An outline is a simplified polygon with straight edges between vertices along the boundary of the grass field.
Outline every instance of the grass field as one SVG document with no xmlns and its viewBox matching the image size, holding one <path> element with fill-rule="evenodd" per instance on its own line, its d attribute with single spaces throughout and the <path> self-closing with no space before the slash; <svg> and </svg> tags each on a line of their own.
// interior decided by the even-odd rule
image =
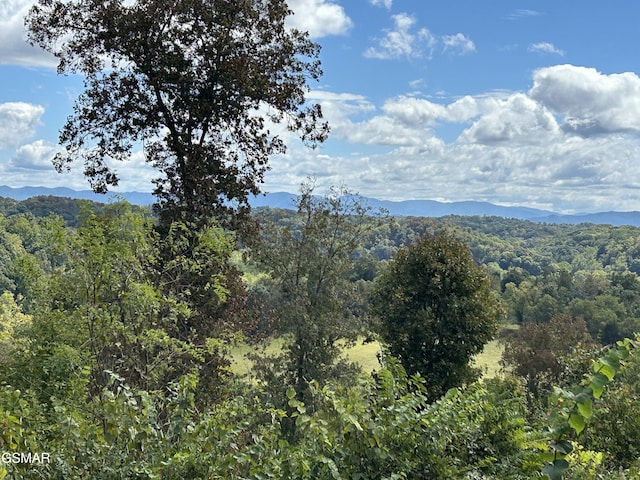
<svg viewBox="0 0 640 480">
<path fill-rule="evenodd" d="M 504 349 L 504 347 L 498 340 L 494 340 L 485 345 L 484 350 L 474 359 L 474 366 L 481 368 L 483 373 L 483 376 L 487 378 L 492 378 L 499 375 L 501 367 L 499 363 Z"/>
<path fill-rule="evenodd" d="M 250 346 L 245 344 L 236 346 L 231 349 L 232 367 L 233 372 L 240 375 L 250 373 L 252 366 L 252 362 L 245 356 L 249 353 L 256 353 L 262 349 L 267 353 L 276 353 L 282 346 L 282 339 L 275 339 L 265 346 L 261 347 Z M 358 341 L 355 345 L 345 348 L 345 353 L 349 361 L 359 364 L 365 372 L 370 372 L 379 368 L 379 364 L 377 355 L 380 351 L 380 345 L 376 342 L 363 343 L 362 341 Z M 484 376 L 490 378 L 498 375 L 501 367 L 499 363 L 503 350 L 503 346 L 496 339 L 486 345 L 484 351 L 475 358 L 474 365 L 482 369 Z"/>
</svg>

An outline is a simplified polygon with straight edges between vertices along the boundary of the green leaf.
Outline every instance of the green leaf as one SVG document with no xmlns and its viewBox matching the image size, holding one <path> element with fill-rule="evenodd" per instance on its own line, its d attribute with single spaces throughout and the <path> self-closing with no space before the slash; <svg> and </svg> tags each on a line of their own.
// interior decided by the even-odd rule
<svg viewBox="0 0 640 480">
<path fill-rule="evenodd" d="M 585 418 L 583 419 L 589 419 L 592 415 L 592 401 L 593 400 L 589 399 L 577 404 L 578 410 L 580 414 Z"/>
<path fill-rule="evenodd" d="M 355 415 L 351 414 L 347 414 L 346 417 L 349 422 L 353 425 L 355 426 L 358 431 L 363 431 L 363 429 L 359 422 L 358 421 Z"/>
<path fill-rule="evenodd" d="M 566 455 L 570 454 L 573 450 L 573 446 L 570 441 L 563 440 L 562 441 L 556 442 L 551 444 L 551 448 L 564 455 Z"/>
<path fill-rule="evenodd" d="M 569 425 L 576 431 L 576 434 L 580 434 L 584 429 L 586 425 L 585 418 L 579 413 L 572 413 L 568 421 Z"/>
<path fill-rule="evenodd" d="M 601 361 L 594 362 L 594 370 L 598 373 L 605 375 L 611 381 L 615 375 L 618 368 L 611 365 L 607 362 L 605 363 L 606 358 L 602 358 Z"/>
<path fill-rule="evenodd" d="M 600 373 L 595 373 L 597 374 L 589 375 L 588 377 L 590 381 L 589 387 L 591 388 L 594 393 L 594 398 L 600 398 L 605 387 L 610 381 L 608 377 Z"/>
<path fill-rule="evenodd" d="M 562 480 L 563 476 L 563 472 L 569 468 L 569 465 L 567 461 L 563 459 L 555 460 L 554 459 L 553 463 L 546 466 L 542 469 L 542 474 L 548 476 L 550 480 Z"/>
<path fill-rule="evenodd" d="M 286 396 L 288 400 L 293 400 L 296 394 L 295 390 L 291 387 L 288 387 L 286 391 Z"/>
</svg>

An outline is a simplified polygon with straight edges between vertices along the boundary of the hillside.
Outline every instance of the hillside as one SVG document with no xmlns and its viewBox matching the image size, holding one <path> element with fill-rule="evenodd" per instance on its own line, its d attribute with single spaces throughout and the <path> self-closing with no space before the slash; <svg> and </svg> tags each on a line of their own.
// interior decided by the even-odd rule
<svg viewBox="0 0 640 480">
<path fill-rule="evenodd" d="M 363 197 L 366 204 L 376 210 L 381 208 L 387 211 L 393 216 L 443 217 L 448 215 L 471 216 L 490 216 L 526 220 L 541 223 L 566 224 L 577 224 L 588 223 L 618 226 L 625 225 L 640 226 L 640 212 L 611 212 L 580 213 L 568 215 L 550 211 L 518 206 L 503 206 L 485 202 L 468 201 L 458 202 L 440 202 L 432 200 L 389 201 Z M 133 205 L 146 206 L 153 204 L 155 200 L 152 194 L 144 192 L 121 192 L 102 195 L 89 190 L 78 191 L 67 188 L 27 187 L 14 188 L 0 185 L 0 196 L 19 201 L 40 196 L 90 200 L 99 203 L 105 203 L 123 198 Z M 291 209 L 295 202 L 296 195 L 285 192 L 275 192 L 251 197 L 250 202 L 253 207 L 267 207 Z"/>
</svg>

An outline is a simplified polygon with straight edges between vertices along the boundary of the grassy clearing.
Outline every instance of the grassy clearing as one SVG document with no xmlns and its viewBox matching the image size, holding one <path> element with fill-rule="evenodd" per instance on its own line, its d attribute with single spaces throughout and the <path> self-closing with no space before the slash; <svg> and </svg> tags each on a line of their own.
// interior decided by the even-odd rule
<svg viewBox="0 0 640 480">
<path fill-rule="evenodd" d="M 257 347 L 244 344 L 238 345 L 230 349 L 232 364 L 232 370 L 235 374 L 242 375 L 250 373 L 252 368 L 252 362 L 245 356 L 249 353 L 262 353 L 273 354 L 278 352 L 282 346 L 282 339 L 275 339 L 267 344 Z M 364 372 L 371 372 L 380 368 L 377 356 L 380 351 L 380 346 L 378 342 L 363 343 L 361 339 L 353 345 L 345 348 L 344 352 L 349 361 L 359 364 Z M 483 351 L 474 360 L 474 365 L 481 368 L 485 377 L 490 378 L 497 376 L 501 368 L 499 362 L 504 348 L 502 344 L 495 340 L 486 345 Z"/>
<path fill-rule="evenodd" d="M 378 360 L 378 354 L 382 351 L 378 342 L 373 342 L 363 343 L 360 338 L 355 345 L 347 347 L 344 351 L 349 361 L 360 365 L 363 371 L 369 373 L 380 368 L 380 364 Z"/>
<path fill-rule="evenodd" d="M 249 354 L 276 354 L 281 350 L 283 343 L 283 339 L 277 338 L 266 343 L 262 343 L 258 345 L 250 345 L 242 343 L 232 346 L 229 350 L 231 361 L 232 362 L 231 369 L 234 374 L 241 375 L 245 375 L 250 373 L 254 363 L 246 356 Z"/>
<path fill-rule="evenodd" d="M 267 343 L 256 346 L 244 344 L 239 344 L 230 348 L 230 355 L 232 363 L 231 369 L 234 374 L 241 375 L 250 374 L 253 365 L 252 361 L 247 358 L 247 354 L 253 353 L 268 354 L 276 354 L 282 347 L 283 341 L 280 337 Z M 376 342 L 363 343 L 360 338 L 354 345 L 345 347 L 344 352 L 348 360 L 351 362 L 359 364 L 364 372 L 371 372 L 379 368 L 379 364 L 377 355 L 380 351 L 380 345 Z"/>
<path fill-rule="evenodd" d="M 480 367 L 485 378 L 492 378 L 498 376 L 500 373 L 501 367 L 499 363 L 505 346 L 497 340 L 494 340 L 486 344 L 482 352 L 475 357 L 473 364 L 476 367 Z"/>
</svg>

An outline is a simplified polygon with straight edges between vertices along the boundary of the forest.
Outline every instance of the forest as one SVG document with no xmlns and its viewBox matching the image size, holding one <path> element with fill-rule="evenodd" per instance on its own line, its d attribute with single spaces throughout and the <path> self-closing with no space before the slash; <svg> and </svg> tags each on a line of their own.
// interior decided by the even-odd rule
<svg viewBox="0 0 640 480">
<path fill-rule="evenodd" d="M 102 204 L 45 198 L 24 202 L 4 201 L 11 206 L 0 218 L 0 358 L 0 449 L 7 455 L 13 452 L 47 452 L 51 460 L 42 464 L 4 462 L 0 467 L 1 478 L 470 478 L 636 478 L 640 473 L 640 363 L 637 352 L 640 320 L 640 281 L 637 274 L 637 228 L 594 225 L 545 225 L 493 217 L 393 218 L 374 212 L 340 188 L 318 197 L 310 186 L 301 192 L 296 210 L 261 209 L 252 213 L 252 234 L 241 239 L 213 222 L 193 239 L 187 234 L 188 224 L 174 225 L 168 246 L 159 242 L 156 214 L 124 203 Z M 493 338 L 503 347 L 499 374 L 487 376 L 473 367 L 473 358 Z M 345 355 L 346 347 L 380 342 L 376 368 L 367 372 Z M 250 372 L 237 373 L 233 352 L 245 344 L 253 366 Z M 415 290 L 420 280 L 428 287 Z"/>
</svg>

